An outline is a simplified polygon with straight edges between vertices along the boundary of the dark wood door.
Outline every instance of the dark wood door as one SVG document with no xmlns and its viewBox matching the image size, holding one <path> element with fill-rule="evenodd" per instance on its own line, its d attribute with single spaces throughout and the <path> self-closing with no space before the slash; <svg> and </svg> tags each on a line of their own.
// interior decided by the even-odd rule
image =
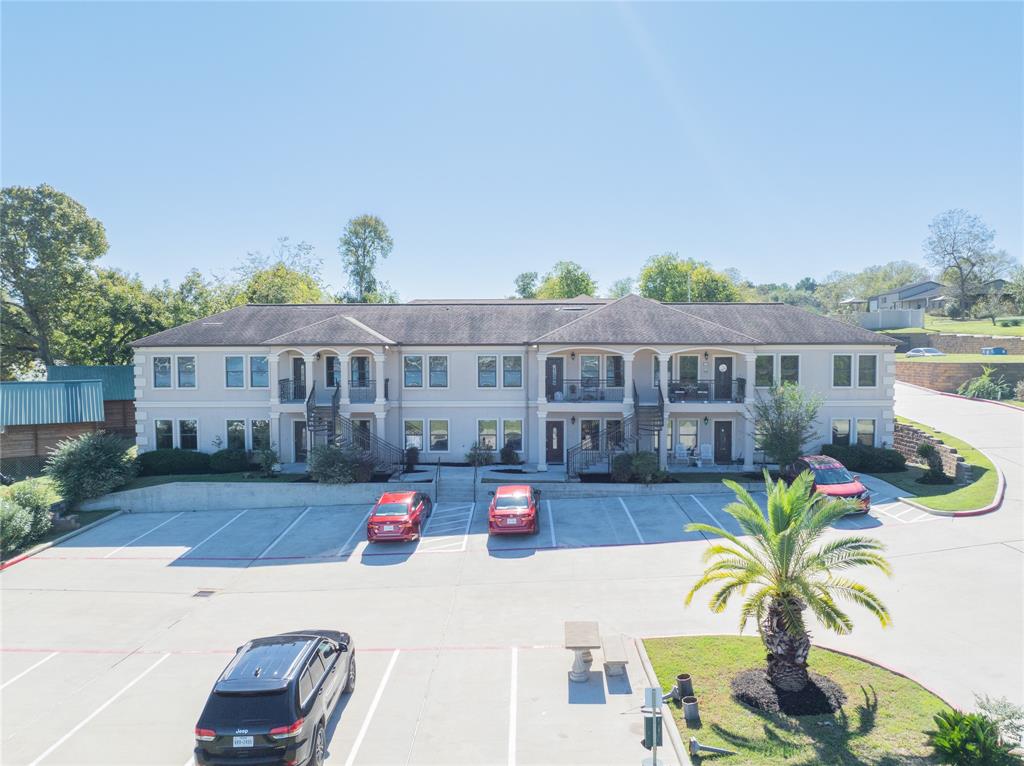
<svg viewBox="0 0 1024 766">
<path fill-rule="evenodd" d="M 546 462 L 550 464 L 562 464 L 564 461 L 564 433 L 565 427 L 563 421 L 546 421 Z"/>
<path fill-rule="evenodd" d="M 306 462 L 307 456 L 307 442 L 306 421 L 294 421 L 294 442 L 295 462 L 301 463 Z"/>
<path fill-rule="evenodd" d="M 293 360 L 293 398 L 298 399 L 305 399 L 306 393 L 306 367 L 304 359 L 296 357 Z"/>
<path fill-rule="evenodd" d="M 564 384 L 564 359 L 560 357 L 551 357 L 546 360 L 545 367 L 546 396 L 549 401 L 555 400 L 555 392 L 563 392 Z"/>
<path fill-rule="evenodd" d="M 714 374 L 715 390 L 714 397 L 716 400 L 731 401 L 732 397 L 731 391 L 733 372 L 733 361 L 731 357 L 714 357 Z"/>
<path fill-rule="evenodd" d="M 732 462 L 732 421 L 716 421 L 714 425 L 714 459 L 717 464 L 728 464 Z"/>
</svg>

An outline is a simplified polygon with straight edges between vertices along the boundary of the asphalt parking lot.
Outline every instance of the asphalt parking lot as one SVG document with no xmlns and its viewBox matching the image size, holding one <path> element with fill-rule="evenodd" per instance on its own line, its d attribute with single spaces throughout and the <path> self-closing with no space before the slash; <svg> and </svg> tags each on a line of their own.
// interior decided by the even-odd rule
<svg viewBox="0 0 1024 766">
<path fill-rule="evenodd" d="M 736 529 L 722 509 L 732 496 L 719 494 L 542 500 L 540 532 L 533 536 L 488 538 L 485 505 L 439 502 L 418 543 L 366 543 L 366 505 L 121 515 L 3 572 L 4 619 L 0 689 L 4 712 L 1 760 L 6 764 L 190 764 L 192 729 L 212 683 L 237 646 L 251 637 L 307 627 L 340 628 L 354 634 L 359 662 L 358 690 L 339 707 L 330 728 L 329 761 L 340 764 L 468 764 L 627 763 L 642 758 L 639 706 L 646 681 L 633 645 L 627 680 L 604 677 L 598 652 L 589 683 L 567 682 L 571 654 L 560 647 L 562 620 L 600 617 L 602 634 L 641 635 L 634 615 L 644 600 L 646 578 L 610 574 L 609 567 L 631 572 L 649 566 L 653 575 L 681 565 L 693 573 L 708 538 L 683 528 L 693 520 Z M 901 504 L 883 502 L 868 516 L 843 519 L 841 528 L 903 526 L 938 519 Z M 609 598 L 605 583 L 622 605 L 605 613 L 593 606 Z"/>
</svg>

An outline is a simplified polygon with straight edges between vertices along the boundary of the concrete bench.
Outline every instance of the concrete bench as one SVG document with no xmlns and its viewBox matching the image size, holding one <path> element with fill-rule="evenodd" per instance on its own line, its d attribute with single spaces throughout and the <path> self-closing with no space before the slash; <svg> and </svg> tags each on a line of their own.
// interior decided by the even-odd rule
<svg viewBox="0 0 1024 766">
<path fill-rule="evenodd" d="M 618 676 L 625 675 L 626 670 L 626 666 L 629 662 L 623 640 L 621 635 L 602 636 L 602 647 L 606 671 L 609 676 Z"/>
<path fill-rule="evenodd" d="M 564 647 L 574 652 L 574 660 L 569 675 L 570 680 L 574 682 L 586 682 L 589 677 L 588 667 L 592 659 L 591 650 L 600 648 L 601 644 L 598 632 L 598 623 L 593 621 L 566 621 L 564 625 L 565 637 Z"/>
</svg>

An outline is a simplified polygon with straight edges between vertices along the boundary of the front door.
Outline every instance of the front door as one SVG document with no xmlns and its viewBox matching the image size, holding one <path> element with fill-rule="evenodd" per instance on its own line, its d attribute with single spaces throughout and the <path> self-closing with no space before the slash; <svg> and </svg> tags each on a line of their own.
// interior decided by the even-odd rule
<svg viewBox="0 0 1024 766">
<path fill-rule="evenodd" d="M 306 462 L 307 458 L 307 442 L 306 421 L 294 421 L 294 446 L 295 462 L 300 463 Z"/>
<path fill-rule="evenodd" d="M 722 401 L 731 401 L 732 397 L 731 391 L 732 381 L 733 362 L 732 357 L 714 357 L 714 376 L 715 386 L 714 399 Z"/>
<path fill-rule="evenodd" d="M 299 357 L 293 357 L 293 399 L 305 399 L 306 395 L 306 367 L 304 359 Z"/>
<path fill-rule="evenodd" d="M 546 421 L 546 462 L 550 464 L 562 464 L 564 461 L 564 421 Z"/>
<path fill-rule="evenodd" d="M 564 359 L 560 357 L 549 357 L 546 361 L 545 369 L 546 391 L 546 396 L 549 401 L 554 401 L 556 392 L 561 394 L 564 384 Z"/>
<path fill-rule="evenodd" d="M 716 464 L 730 464 L 732 461 L 732 421 L 716 421 L 714 425 L 714 458 Z"/>
</svg>

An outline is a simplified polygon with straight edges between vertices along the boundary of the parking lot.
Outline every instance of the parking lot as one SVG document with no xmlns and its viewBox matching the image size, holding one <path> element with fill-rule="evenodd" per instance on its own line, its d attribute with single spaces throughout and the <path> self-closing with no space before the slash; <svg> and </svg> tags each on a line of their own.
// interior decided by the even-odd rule
<svg viewBox="0 0 1024 766">
<path fill-rule="evenodd" d="M 349 630 L 356 641 L 359 670 L 357 690 L 333 716 L 329 762 L 341 764 L 633 763 L 642 757 L 639 705 L 647 681 L 631 641 L 628 680 L 604 677 L 598 651 L 588 684 L 567 681 L 571 654 L 561 648 L 562 622 L 569 619 L 599 619 L 603 634 L 643 635 L 678 622 L 679 574 L 695 575 L 708 537 L 683 529 L 688 522 L 706 522 L 738 532 L 723 508 L 732 496 L 717 494 L 542 500 L 538 535 L 489 538 L 484 504 L 438 503 L 419 542 L 368 544 L 365 539 L 366 505 L 121 515 L 3 572 L 2 761 L 6 764 L 190 764 L 192 728 L 214 680 L 237 646 L 250 637 L 313 626 Z M 903 527 L 939 519 L 899 503 L 881 502 L 869 516 L 846 518 L 837 525 L 844 528 Z"/>
</svg>

